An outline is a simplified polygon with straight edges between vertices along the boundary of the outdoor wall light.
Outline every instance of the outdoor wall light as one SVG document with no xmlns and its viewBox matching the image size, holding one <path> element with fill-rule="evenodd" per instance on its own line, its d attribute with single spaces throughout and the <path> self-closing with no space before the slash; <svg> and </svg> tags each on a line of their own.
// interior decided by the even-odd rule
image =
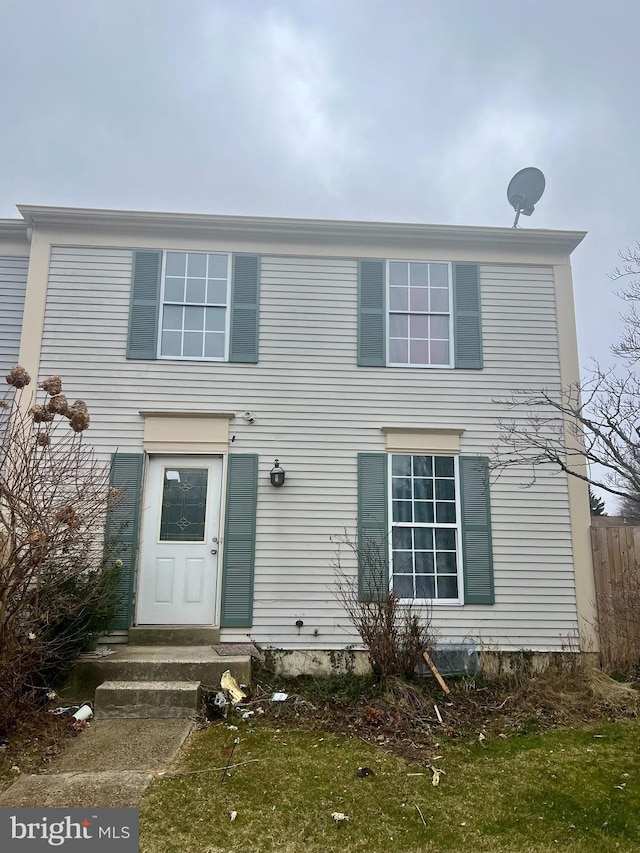
<svg viewBox="0 0 640 853">
<path fill-rule="evenodd" d="M 284 484 L 285 480 L 285 471 L 279 466 L 279 461 L 276 457 L 275 461 L 274 466 L 271 470 L 270 474 L 270 478 L 271 484 L 275 487 L 280 487 Z"/>
</svg>

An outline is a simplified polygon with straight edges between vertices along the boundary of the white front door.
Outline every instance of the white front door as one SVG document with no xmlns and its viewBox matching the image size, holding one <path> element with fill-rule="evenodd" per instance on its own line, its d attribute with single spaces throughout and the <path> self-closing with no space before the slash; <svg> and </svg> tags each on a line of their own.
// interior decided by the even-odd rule
<svg viewBox="0 0 640 853">
<path fill-rule="evenodd" d="M 222 460 L 216 457 L 150 457 L 143 502 L 136 624 L 214 625 L 217 595 L 220 505 Z"/>
</svg>

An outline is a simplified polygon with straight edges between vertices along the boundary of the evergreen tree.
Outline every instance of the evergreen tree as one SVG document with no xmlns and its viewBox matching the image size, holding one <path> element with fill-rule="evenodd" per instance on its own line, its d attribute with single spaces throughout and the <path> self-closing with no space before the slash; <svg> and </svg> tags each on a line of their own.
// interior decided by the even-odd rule
<svg viewBox="0 0 640 853">
<path fill-rule="evenodd" d="M 618 503 L 618 513 L 626 518 L 638 521 L 640 520 L 640 505 L 637 499 L 635 500 L 630 497 L 622 497 Z"/>
<path fill-rule="evenodd" d="M 605 503 L 603 499 L 597 497 L 590 487 L 589 493 L 591 516 L 606 516 Z"/>
</svg>

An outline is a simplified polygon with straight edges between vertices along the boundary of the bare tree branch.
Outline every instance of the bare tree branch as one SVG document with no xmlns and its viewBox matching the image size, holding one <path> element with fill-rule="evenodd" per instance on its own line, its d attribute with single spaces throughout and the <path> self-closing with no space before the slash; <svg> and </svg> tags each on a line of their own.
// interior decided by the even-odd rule
<svg viewBox="0 0 640 853">
<path fill-rule="evenodd" d="M 640 505 L 640 464 L 638 427 L 640 423 L 640 382 L 630 370 L 622 376 L 596 367 L 589 379 L 580 386 L 573 385 L 557 393 L 546 389 L 517 391 L 509 399 L 495 401 L 515 414 L 513 418 L 499 420 L 499 443 L 494 449 L 492 468 L 498 472 L 510 468 L 529 468 L 528 486 L 535 482 L 538 467 L 550 465 L 618 497 Z M 583 466 L 575 464 L 587 462 L 587 467 L 583 474 Z"/>
<path fill-rule="evenodd" d="M 360 636 L 369 654 L 372 669 L 381 682 L 393 675 L 410 675 L 421 660 L 423 651 L 434 647 L 436 638 L 431 619 L 431 607 L 401 602 L 390 589 L 388 579 L 389 567 L 387 558 L 378 542 L 368 538 L 358 542 L 346 533 L 334 539 L 338 547 L 333 563 L 336 578 L 333 593 Z M 344 568 L 342 548 L 347 551 L 367 577 L 366 589 L 359 589 L 357 576 Z"/>
<path fill-rule="evenodd" d="M 619 253 L 622 263 L 610 276 L 613 281 L 624 280 L 625 288 L 617 294 L 631 306 L 624 318 L 625 326 L 621 340 L 612 347 L 612 352 L 627 362 L 627 368 L 604 371 L 597 364 L 585 382 L 564 389 L 559 393 L 544 389 L 518 390 L 507 400 L 496 401 L 513 414 L 513 418 L 499 420 L 499 443 L 494 449 L 492 468 L 499 473 L 505 469 L 523 467 L 529 470 L 527 486 L 535 482 L 539 466 L 548 466 L 589 483 L 618 498 L 625 514 L 640 517 L 640 383 L 633 369 L 640 359 L 640 240 L 636 245 Z"/>
<path fill-rule="evenodd" d="M 628 361 L 632 364 L 636 364 L 640 358 L 640 317 L 637 306 L 640 301 L 640 280 L 634 277 L 640 276 L 640 241 L 633 247 L 620 251 L 619 255 L 623 263 L 611 273 L 610 277 L 612 281 L 625 280 L 625 289 L 618 292 L 619 296 L 630 305 L 629 312 L 623 318 L 625 325 L 625 330 L 620 341 L 612 347 L 612 352 Z M 630 277 L 635 280 L 627 281 Z"/>
</svg>

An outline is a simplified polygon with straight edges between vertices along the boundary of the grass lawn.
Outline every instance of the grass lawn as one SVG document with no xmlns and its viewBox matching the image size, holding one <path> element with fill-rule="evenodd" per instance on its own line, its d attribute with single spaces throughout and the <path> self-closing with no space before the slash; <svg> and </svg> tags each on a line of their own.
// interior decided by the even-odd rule
<svg viewBox="0 0 640 853">
<path fill-rule="evenodd" d="M 433 786 L 428 768 L 412 765 L 357 738 L 283 728 L 263 720 L 234 732 L 219 724 L 194 734 L 176 770 L 186 775 L 158 777 L 147 792 L 141 805 L 141 853 L 218 853 L 222 851 L 272 851 L 320 853 L 335 851 L 551 851 L 637 851 L 640 847 L 640 723 L 636 721 L 605 723 L 578 730 L 467 742 L 442 739 L 435 765 L 445 771 L 437 788 Z M 232 762 L 259 761 L 235 768 L 222 785 L 220 772 L 192 773 L 205 768 L 223 766 L 227 759 L 220 751 L 230 746 L 235 736 L 242 738 Z M 361 779 L 355 772 L 364 765 L 375 773 Z M 348 821 L 335 823 L 331 812 L 348 814 Z M 238 812 L 236 821 L 230 821 L 230 811 Z"/>
</svg>

